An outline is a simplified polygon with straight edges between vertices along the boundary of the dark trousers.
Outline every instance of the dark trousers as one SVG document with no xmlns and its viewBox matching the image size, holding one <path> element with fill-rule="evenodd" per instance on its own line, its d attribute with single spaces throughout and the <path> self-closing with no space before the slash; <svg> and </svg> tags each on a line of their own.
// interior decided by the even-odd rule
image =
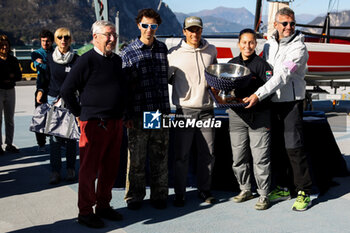
<svg viewBox="0 0 350 233">
<path fill-rule="evenodd" d="M 76 140 L 72 139 L 67 139 L 59 137 L 54 136 L 50 136 L 50 163 L 52 171 L 60 173 L 61 168 L 62 164 L 61 158 L 62 156 L 62 147 L 66 148 L 65 149 L 66 157 L 66 168 L 69 169 L 75 170 L 76 156 L 77 155 L 76 150 Z"/>
<path fill-rule="evenodd" d="M 36 139 L 38 146 L 42 147 L 45 146 L 46 142 L 46 135 L 42 133 L 37 133 L 37 132 L 35 133 Z M 47 101 L 47 96 L 45 95 L 43 95 L 42 100 L 41 98 L 42 103 L 46 103 Z M 39 106 L 40 104 L 36 102 L 36 100 L 37 90 L 35 93 L 35 98 L 34 100 L 35 104 L 35 108 Z"/>
<path fill-rule="evenodd" d="M 211 182 L 212 172 L 215 160 L 214 153 L 215 128 L 193 128 L 190 127 L 186 128 L 175 128 L 175 137 L 174 148 L 175 156 L 174 173 L 175 173 L 174 182 L 175 194 L 185 195 L 187 182 L 187 178 L 189 166 L 190 156 L 196 156 L 196 166 L 197 186 L 198 190 L 205 191 L 209 191 L 211 188 Z M 186 116 L 184 117 L 178 117 L 177 120 L 192 119 L 200 120 L 204 121 L 211 118 L 214 118 L 214 114 L 213 109 L 206 110 L 194 109 L 182 109 L 178 108 L 176 111 L 176 116 Z M 196 154 L 192 153 L 194 150 Z"/>
<path fill-rule="evenodd" d="M 291 183 L 293 182 L 297 192 L 302 190 L 309 194 L 312 192 L 312 183 L 307 158 L 304 152 L 303 131 L 302 125 L 303 101 L 295 101 L 291 102 L 272 103 L 272 126 L 271 130 L 272 136 L 272 173 L 277 185 L 284 187 L 292 187 Z M 291 181 L 291 177 L 293 177 L 293 181 Z"/>
<path fill-rule="evenodd" d="M 79 214 L 86 215 L 94 212 L 92 208 L 96 203 L 96 207 L 101 208 L 108 208 L 112 197 L 112 189 L 116 179 L 118 172 L 120 153 L 123 131 L 122 120 L 113 119 L 104 121 L 96 120 L 80 121 L 81 135 L 79 143 L 80 155 L 79 185 L 78 196 Z M 97 190 L 95 190 L 95 180 L 98 175 Z"/>
</svg>

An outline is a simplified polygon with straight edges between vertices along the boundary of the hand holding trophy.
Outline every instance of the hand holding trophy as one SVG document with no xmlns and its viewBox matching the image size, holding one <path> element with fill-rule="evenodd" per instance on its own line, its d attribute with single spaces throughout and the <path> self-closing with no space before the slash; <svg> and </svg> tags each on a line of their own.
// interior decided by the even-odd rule
<svg viewBox="0 0 350 233">
<path fill-rule="evenodd" d="M 205 71 L 205 76 L 209 86 L 210 86 L 209 92 L 218 107 L 228 108 L 231 107 L 243 107 L 248 104 L 243 103 L 242 99 L 236 97 L 235 90 L 246 87 L 249 83 L 251 77 L 251 73 L 249 69 L 241 65 L 229 63 L 221 63 L 217 64 L 213 64 L 207 67 Z"/>
</svg>

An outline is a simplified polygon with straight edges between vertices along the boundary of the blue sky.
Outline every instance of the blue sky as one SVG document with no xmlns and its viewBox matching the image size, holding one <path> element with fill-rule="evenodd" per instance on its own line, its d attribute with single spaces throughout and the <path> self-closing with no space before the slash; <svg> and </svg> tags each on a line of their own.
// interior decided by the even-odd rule
<svg viewBox="0 0 350 233">
<path fill-rule="evenodd" d="M 177 12 L 188 13 L 195 12 L 206 9 L 213 9 L 220 6 L 228 7 L 233 8 L 239 8 L 244 7 L 248 9 L 251 13 L 255 14 L 255 10 L 256 0 L 163 0 L 164 3 L 168 4 L 171 10 Z M 306 13 L 315 15 L 324 14 L 327 12 L 330 0 L 295 0 L 291 5 L 292 9 L 298 14 L 302 14 Z M 350 0 L 332 0 L 331 6 L 331 10 L 336 11 L 346 10 L 350 10 Z M 263 0 L 263 14 L 267 14 L 267 4 L 266 0 Z"/>
</svg>

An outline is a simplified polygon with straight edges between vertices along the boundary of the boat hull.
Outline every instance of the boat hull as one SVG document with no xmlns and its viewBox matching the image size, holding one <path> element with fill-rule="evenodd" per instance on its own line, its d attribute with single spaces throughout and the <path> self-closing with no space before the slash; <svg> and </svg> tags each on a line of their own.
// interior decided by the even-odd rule
<svg viewBox="0 0 350 233">
<path fill-rule="evenodd" d="M 307 70 L 305 79 L 314 80 L 327 80 L 346 79 L 350 79 L 350 44 L 323 43 L 309 42 L 305 42 L 309 55 L 309 59 L 307 65 Z M 208 42 L 216 46 L 218 52 L 217 57 L 219 62 L 223 63 L 228 61 L 234 57 L 238 56 L 240 52 L 238 46 L 238 38 L 205 38 Z M 166 44 L 170 48 L 177 45 L 180 41 L 181 38 L 161 38 Z M 266 39 L 258 39 L 258 44 L 256 50 L 257 54 L 262 55 L 262 52 Z"/>
</svg>

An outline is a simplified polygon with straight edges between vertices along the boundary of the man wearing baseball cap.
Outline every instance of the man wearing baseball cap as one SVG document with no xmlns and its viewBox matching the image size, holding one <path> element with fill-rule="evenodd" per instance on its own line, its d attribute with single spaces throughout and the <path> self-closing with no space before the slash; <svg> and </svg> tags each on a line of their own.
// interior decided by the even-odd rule
<svg viewBox="0 0 350 233">
<path fill-rule="evenodd" d="M 178 45 L 170 49 L 168 54 L 169 66 L 169 83 L 173 85 L 172 101 L 176 108 L 176 120 L 189 120 L 204 121 L 210 118 L 214 118 L 213 102 L 207 90 L 208 85 L 205 78 L 205 69 L 210 65 L 217 62 L 216 58 L 217 54 L 216 48 L 205 40 L 201 38 L 203 27 L 202 20 L 198 17 L 192 16 L 186 18 L 183 25 L 183 33 L 185 37 Z M 211 176 L 214 163 L 214 128 L 199 128 L 195 127 L 183 128 L 176 127 L 175 130 L 175 144 L 174 148 L 175 156 L 175 177 L 174 181 L 175 193 L 174 205 L 180 207 L 185 205 L 186 184 L 190 155 L 193 155 L 192 151 L 195 151 L 197 159 L 196 162 L 198 197 L 204 201 L 211 204 L 216 202 L 210 191 L 211 185 Z"/>
</svg>

